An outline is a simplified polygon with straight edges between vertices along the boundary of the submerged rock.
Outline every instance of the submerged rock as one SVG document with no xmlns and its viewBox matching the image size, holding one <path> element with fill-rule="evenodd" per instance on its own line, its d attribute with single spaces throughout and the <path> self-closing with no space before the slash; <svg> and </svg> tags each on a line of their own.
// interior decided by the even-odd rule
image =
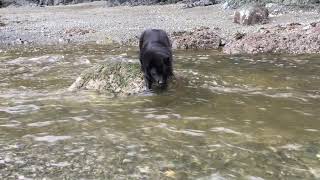
<svg viewBox="0 0 320 180">
<path fill-rule="evenodd" d="M 116 96 L 122 96 L 136 94 L 144 91 L 144 82 L 143 75 L 140 69 L 140 64 L 136 63 L 128 62 L 107 62 L 109 63 L 100 64 L 88 69 L 81 74 L 76 80 L 69 88 L 68 91 L 73 91 L 81 89 L 94 90 L 101 92 L 109 93 Z"/>
<path fill-rule="evenodd" d="M 232 40 L 224 47 L 223 52 L 229 54 L 247 54 L 270 53 L 278 53 L 301 54 L 309 54 L 320 53 L 320 22 L 312 23 L 308 25 L 304 25 L 296 23 L 292 23 L 287 25 L 279 25 L 274 27 L 268 28 L 261 28 L 258 32 L 254 33 L 248 34 L 241 38 Z"/>
<path fill-rule="evenodd" d="M 251 6 L 246 6 L 242 8 L 239 10 L 235 11 L 234 16 L 234 23 L 237 23 L 242 25 L 246 25 L 263 24 L 267 23 L 268 18 L 269 14 L 268 9 L 265 8 L 265 7 L 258 5 L 249 5 Z"/>
<path fill-rule="evenodd" d="M 221 39 L 219 35 L 214 31 L 207 27 L 201 27 L 199 28 L 195 28 L 190 31 L 186 31 L 172 32 L 171 36 L 173 43 L 173 48 L 184 49 L 218 49 L 221 43 Z"/>
</svg>

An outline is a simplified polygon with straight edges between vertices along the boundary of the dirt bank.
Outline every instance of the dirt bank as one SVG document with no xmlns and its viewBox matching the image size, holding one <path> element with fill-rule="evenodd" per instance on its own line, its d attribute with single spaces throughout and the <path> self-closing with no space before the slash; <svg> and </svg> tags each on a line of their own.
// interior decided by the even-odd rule
<svg viewBox="0 0 320 180">
<path fill-rule="evenodd" d="M 136 38 L 144 29 L 151 28 L 161 28 L 171 33 L 175 31 L 190 30 L 196 27 L 205 26 L 217 30 L 223 40 L 227 42 L 233 38 L 235 33 L 240 32 L 249 34 L 256 31 L 262 27 L 271 27 L 280 24 L 285 24 L 294 22 L 303 24 L 307 24 L 318 20 L 319 15 L 315 12 L 293 12 L 275 16 L 271 16 L 270 23 L 264 25 L 246 26 L 235 24 L 232 21 L 233 10 L 224 10 L 221 4 L 211 6 L 186 9 L 182 8 L 183 4 L 143 6 L 129 7 L 124 6 L 116 7 L 107 7 L 105 2 L 95 2 L 74 5 L 47 7 L 34 7 L 4 8 L 0 9 L 0 21 L 3 25 L 0 26 L 0 46 L 2 49 L 22 44 L 46 45 L 70 43 L 89 43 L 87 42 L 105 43 L 116 42 L 129 44 L 136 43 Z"/>
</svg>

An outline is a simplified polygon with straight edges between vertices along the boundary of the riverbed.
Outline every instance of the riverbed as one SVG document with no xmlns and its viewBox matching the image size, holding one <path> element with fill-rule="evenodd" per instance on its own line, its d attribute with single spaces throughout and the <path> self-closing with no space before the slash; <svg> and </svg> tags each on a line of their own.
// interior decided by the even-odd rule
<svg viewBox="0 0 320 180">
<path fill-rule="evenodd" d="M 87 44 L 83 45 L 47 46 L 21 48 L 0 52 L 0 179 L 140 179 L 248 179 L 252 180 L 273 179 L 320 179 L 320 55 L 304 55 L 294 56 L 284 55 L 228 56 L 218 51 L 174 51 L 174 70 L 188 79 L 188 83 L 165 92 L 117 98 L 93 91 L 68 92 L 67 89 L 82 71 L 94 65 L 116 58 L 138 61 L 138 53 L 137 48 L 108 45 Z"/>
</svg>

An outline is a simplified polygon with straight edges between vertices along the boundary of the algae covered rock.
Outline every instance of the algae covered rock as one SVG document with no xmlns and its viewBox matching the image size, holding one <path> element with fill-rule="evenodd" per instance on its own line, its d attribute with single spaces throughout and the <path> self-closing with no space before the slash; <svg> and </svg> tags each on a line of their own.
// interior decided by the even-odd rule
<svg viewBox="0 0 320 180">
<path fill-rule="evenodd" d="M 139 93 L 144 91 L 144 82 L 143 75 L 140 69 L 140 64 L 136 63 L 120 61 L 121 62 L 108 62 L 101 64 L 95 66 L 84 71 L 69 88 L 68 91 L 73 91 L 83 89 L 92 90 L 96 90 L 100 92 L 109 93 L 116 96 L 123 96 L 135 94 Z"/>
</svg>

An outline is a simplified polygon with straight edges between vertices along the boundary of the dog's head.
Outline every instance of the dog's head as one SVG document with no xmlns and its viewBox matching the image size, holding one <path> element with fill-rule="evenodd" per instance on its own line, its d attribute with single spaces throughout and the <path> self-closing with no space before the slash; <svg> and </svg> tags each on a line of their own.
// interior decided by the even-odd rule
<svg viewBox="0 0 320 180">
<path fill-rule="evenodd" d="M 158 55 L 153 56 L 151 61 L 150 61 L 148 66 L 147 68 L 147 72 L 150 79 L 155 83 L 161 87 L 165 87 L 167 86 L 167 82 L 170 76 L 172 76 L 172 63 L 170 57 L 165 55 L 160 54 L 156 54 Z"/>
</svg>

